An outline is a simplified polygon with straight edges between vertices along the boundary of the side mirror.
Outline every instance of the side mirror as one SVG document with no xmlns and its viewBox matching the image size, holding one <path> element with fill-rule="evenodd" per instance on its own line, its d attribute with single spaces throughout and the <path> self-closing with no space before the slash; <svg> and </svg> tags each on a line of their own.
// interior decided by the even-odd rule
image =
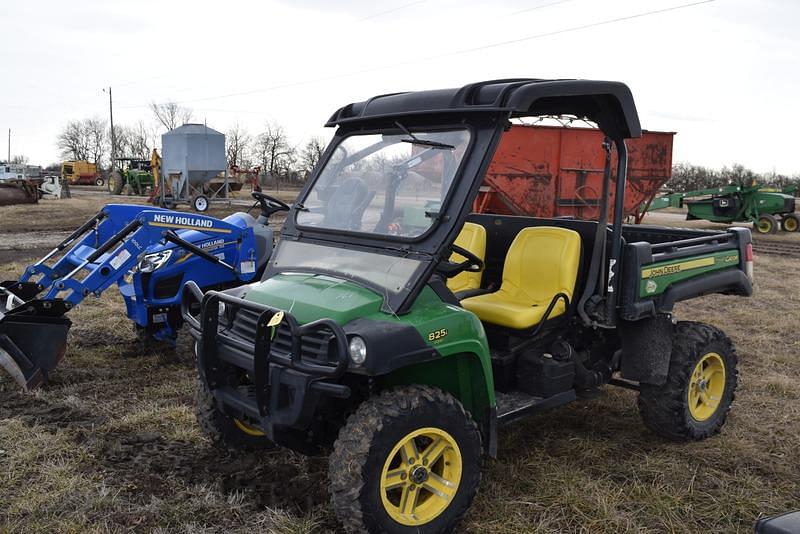
<svg viewBox="0 0 800 534">
<path fill-rule="evenodd" d="M 800 511 L 794 511 L 785 513 L 777 516 L 759 519 L 755 525 L 755 532 L 758 534 L 800 534 Z"/>
</svg>

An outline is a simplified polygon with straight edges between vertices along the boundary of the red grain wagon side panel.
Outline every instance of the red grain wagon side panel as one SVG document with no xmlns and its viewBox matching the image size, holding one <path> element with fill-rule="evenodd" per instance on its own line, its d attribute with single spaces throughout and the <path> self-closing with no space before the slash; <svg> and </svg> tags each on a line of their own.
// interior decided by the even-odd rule
<svg viewBox="0 0 800 534">
<path fill-rule="evenodd" d="M 605 156 L 602 146 L 604 133 L 593 129 L 514 125 L 503 137 L 485 177 L 481 193 L 475 202 L 474 211 L 481 212 L 545 217 L 572 216 L 581 219 L 597 219 L 600 211 L 599 202 L 602 192 L 602 176 Z M 628 181 L 626 191 L 625 214 L 635 217 L 640 204 L 651 199 L 671 176 L 673 132 L 645 132 L 641 138 L 626 141 L 629 154 Z M 612 186 L 609 216 L 613 215 L 613 190 Z"/>
</svg>

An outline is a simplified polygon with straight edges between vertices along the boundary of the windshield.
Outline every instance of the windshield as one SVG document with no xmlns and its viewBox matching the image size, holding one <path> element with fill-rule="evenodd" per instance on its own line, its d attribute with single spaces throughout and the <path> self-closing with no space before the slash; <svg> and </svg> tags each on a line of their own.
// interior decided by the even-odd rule
<svg viewBox="0 0 800 534">
<path fill-rule="evenodd" d="M 351 135 L 343 139 L 330 157 L 303 201 L 297 208 L 296 223 L 301 226 L 412 238 L 421 236 L 432 226 L 449 191 L 470 139 L 468 129 L 417 131 L 394 135 L 378 134 Z"/>
<path fill-rule="evenodd" d="M 319 272 L 357 281 L 361 280 L 371 286 L 380 288 L 384 296 L 395 295 L 409 289 L 413 280 L 419 275 L 422 263 L 418 260 L 355 250 L 294 241 L 282 241 L 273 258 L 273 267 L 282 272 Z"/>
</svg>

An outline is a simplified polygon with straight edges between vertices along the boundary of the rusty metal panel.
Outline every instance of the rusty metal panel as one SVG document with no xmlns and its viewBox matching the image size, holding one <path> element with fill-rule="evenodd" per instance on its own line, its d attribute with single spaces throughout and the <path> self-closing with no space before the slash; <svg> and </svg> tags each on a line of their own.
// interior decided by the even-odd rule
<svg viewBox="0 0 800 534">
<path fill-rule="evenodd" d="M 581 219 L 596 220 L 600 212 L 599 202 L 602 191 L 602 179 L 605 154 L 602 145 L 604 134 L 596 129 L 514 125 L 503 137 L 486 174 L 481 192 L 475 202 L 474 211 L 483 212 L 544 217 L 571 216 Z M 643 132 L 642 138 L 626 140 L 629 154 L 628 182 L 626 190 L 625 215 L 637 218 L 639 205 L 652 199 L 659 189 L 671 176 L 673 132 Z M 613 215 L 613 190 L 612 186 L 609 216 Z"/>
<path fill-rule="evenodd" d="M 42 183 L 42 179 L 32 179 L 28 180 L 10 180 L 0 181 L 0 206 L 29 203 L 38 203 L 39 197 L 38 185 Z"/>
</svg>

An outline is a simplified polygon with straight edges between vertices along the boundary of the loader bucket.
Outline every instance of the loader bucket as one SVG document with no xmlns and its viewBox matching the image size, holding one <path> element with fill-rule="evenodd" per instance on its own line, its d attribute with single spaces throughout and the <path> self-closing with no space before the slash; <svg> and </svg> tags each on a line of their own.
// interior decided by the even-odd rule
<svg viewBox="0 0 800 534">
<path fill-rule="evenodd" d="M 58 364 L 66 352 L 67 334 L 72 322 L 62 314 L 66 309 L 62 302 L 43 301 L 34 299 L 9 308 L 10 299 L 0 291 L 0 364 L 23 389 L 29 390 L 47 383 L 49 374 Z"/>
<path fill-rule="evenodd" d="M 0 183 L 0 206 L 27 203 L 37 203 L 39 198 L 37 187 L 34 182 L 26 180 L 13 180 Z"/>
</svg>

